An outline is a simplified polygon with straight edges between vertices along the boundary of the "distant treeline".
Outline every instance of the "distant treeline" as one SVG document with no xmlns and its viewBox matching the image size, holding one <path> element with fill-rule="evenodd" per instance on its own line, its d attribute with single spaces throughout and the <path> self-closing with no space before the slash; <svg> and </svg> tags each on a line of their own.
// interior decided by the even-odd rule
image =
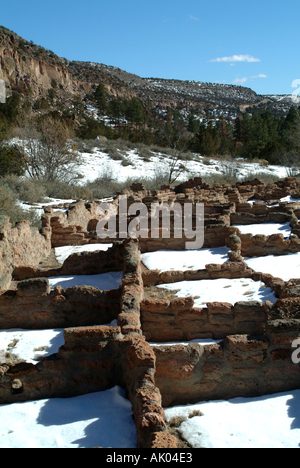
<svg viewBox="0 0 300 468">
<path fill-rule="evenodd" d="M 196 119 L 190 120 L 190 126 L 193 126 L 196 131 L 196 135 L 193 141 L 193 150 L 198 152 L 207 156 L 211 156 L 215 154 L 229 154 L 250 159 L 263 159 L 272 164 L 283 164 L 292 165 L 300 162 L 300 108 L 292 107 L 286 117 L 277 117 L 268 111 L 261 113 L 255 113 L 251 114 L 245 113 L 238 115 L 233 124 L 227 122 L 224 118 L 216 122 L 208 121 L 203 122 L 197 127 Z"/>
<path fill-rule="evenodd" d="M 47 97 L 31 102 L 29 97 L 15 90 L 7 99 L 6 104 L 0 104 L 0 176 L 9 173 L 21 174 L 24 170 L 23 157 L 12 150 L 5 142 L 14 126 L 26 125 L 26 119 L 34 117 L 40 121 L 45 114 L 64 123 L 65 128 L 70 128 L 76 137 L 85 140 L 92 140 L 102 135 L 111 140 L 123 139 L 135 143 L 140 143 L 174 149 L 178 152 L 191 151 L 208 157 L 227 155 L 246 158 L 251 160 L 256 159 L 264 160 L 266 163 L 292 166 L 300 164 L 300 108 L 292 107 L 286 116 L 275 116 L 270 111 L 247 113 L 239 113 L 234 120 L 224 117 L 217 119 L 207 109 L 205 118 L 200 118 L 200 107 L 188 115 L 184 109 L 161 108 L 155 105 L 149 100 L 145 102 L 135 96 L 127 99 L 113 96 L 101 82 L 93 91 L 82 100 L 80 95 L 73 96 L 72 106 L 64 107 L 55 96 L 55 83 L 51 83 L 54 87 Z M 92 104 L 102 118 L 95 118 L 87 113 L 88 104 Z M 108 117 L 109 122 L 102 117 Z"/>
<path fill-rule="evenodd" d="M 84 138 L 94 138 L 97 131 L 111 139 L 120 137 L 135 142 L 141 142 L 147 144 L 155 144 L 174 147 L 169 137 L 171 133 L 176 135 L 180 134 L 180 139 L 175 137 L 177 146 L 208 156 L 228 154 L 232 156 L 250 159 L 261 159 L 273 164 L 295 165 L 300 161 L 300 108 L 292 107 L 286 116 L 280 117 L 273 115 L 270 111 L 249 113 L 240 113 L 235 120 L 222 118 L 215 119 L 207 112 L 207 118 L 200 120 L 198 116 L 192 113 L 186 121 L 179 109 L 168 108 L 163 114 L 156 108 L 151 110 L 151 102 L 146 107 L 139 98 L 134 97 L 130 100 L 114 98 L 108 94 L 104 85 L 100 84 L 91 96 L 100 112 L 104 113 L 109 116 L 116 125 L 115 130 L 88 118 L 77 136 Z"/>
</svg>

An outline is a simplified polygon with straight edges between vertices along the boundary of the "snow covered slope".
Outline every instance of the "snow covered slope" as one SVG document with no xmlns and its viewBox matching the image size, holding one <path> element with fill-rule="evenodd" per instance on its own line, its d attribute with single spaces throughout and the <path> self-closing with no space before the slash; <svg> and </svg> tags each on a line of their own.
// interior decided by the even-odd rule
<svg viewBox="0 0 300 468">
<path fill-rule="evenodd" d="M 95 147 L 92 153 L 82 153 L 82 163 L 78 170 L 82 177 L 79 181 L 80 184 L 84 184 L 89 181 L 93 181 L 99 177 L 108 173 L 114 181 L 123 182 L 130 178 L 144 178 L 153 179 L 156 175 L 167 173 L 173 159 L 161 153 L 155 153 L 146 161 L 139 155 L 138 150 L 133 150 L 122 152 L 123 157 L 123 161 L 111 159 L 108 154 L 101 151 Z M 197 175 L 202 177 L 212 174 L 227 174 L 230 170 L 239 178 L 249 177 L 254 178 L 256 174 L 263 173 L 276 176 L 283 178 L 287 176 L 287 169 L 282 166 L 264 166 L 259 163 L 252 163 L 248 161 L 239 159 L 231 161 L 222 161 L 212 158 L 206 158 L 199 155 L 194 155 L 194 159 L 186 161 L 178 161 L 184 165 L 185 170 L 178 179 L 178 181 L 186 180 Z"/>
</svg>

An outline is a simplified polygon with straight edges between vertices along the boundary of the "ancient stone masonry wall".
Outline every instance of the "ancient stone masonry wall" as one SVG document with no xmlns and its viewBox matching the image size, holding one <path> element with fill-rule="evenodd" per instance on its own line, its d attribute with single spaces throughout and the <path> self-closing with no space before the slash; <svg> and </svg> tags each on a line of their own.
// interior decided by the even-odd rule
<svg viewBox="0 0 300 468">
<path fill-rule="evenodd" d="M 143 272 L 142 274 L 144 286 L 148 286 L 192 280 L 201 280 L 225 278 L 251 278 L 253 273 L 244 262 L 227 262 L 221 265 L 217 264 L 208 264 L 204 270 L 194 270 L 178 271 L 174 270 L 170 271 L 148 270 Z"/>
<path fill-rule="evenodd" d="M 100 291 L 96 288 L 85 286 L 78 286 L 64 289 L 58 285 L 54 290 L 50 291 L 49 281 L 45 278 L 66 275 L 77 275 L 98 274 L 113 271 L 123 271 L 124 249 L 122 243 L 117 243 L 106 251 L 76 253 L 68 257 L 61 268 L 48 270 L 41 270 L 37 267 L 17 267 L 13 273 L 13 278 L 19 281 L 16 290 L 7 291 L 0 296 L 0 328 L 19 328 L 30 329 L 59 328 L 74 326 L 108 323 L 117 318 L 120 311 L 120 301 L 121 291 L 117 290 L 107 291 Z"/>
<path fill-rule="evenodd" d="M 58 247 L 70 245 L 84 245 L 91 243 L 100 242 L 96 235 L 96 227 L 98 222 L 103 216 L 99 215 L 98 211 L 99 203 L 94 202 L 86 203 L 83 201 L 79 201 L 78 203 L 72 204 L 66 212 L 60 211 L 56 211 L 54 212 L 52 208 L 46 208 L 45 213 L 42 218 L 42 224 L 44 231 L 50 234 L 52 243 L 52 247 Z"/>
<path fill-rule="evenodd" d="M 191 343 L 187 346 L 180 345 L 172 346 L 155 346 L 154 351 L 157 359 L 156 368 L 156 384 L 160 390 L 163 397 L 163 407 L 167 406 L 214 399 L 228 399 L 240 396 L 250 397 L 299 388 L 300 378 L 299 366 L 293 363 L 291 359 L 291 342 L 299 336 L 299 323 L 280 323 L 271 321 L 267 323 L 266 334 L 254 335 L 245 334 L 233 335 L 228 335 L 222 342 L 203 346 L 196 343 Z"/>
<path fill-rule="evenodd" d="M 32 329 L 65 328 L 65 327 L 109 323 L 117 318 L 120 311 L 120 290 L 105 291 L 101 291 L 97 288 L 86 286 L 75 286 L 70 288 L 62 289 L 60 285 L 50 292 L 49 281 L 46 279 L 39 279 L 34 279 L 24 280 L 18 283 L 17 290 L 9 291 L 0 296 L 0 329 L 11 329 L 15 328 Z"/>
<path fill-rule="evenodd" d="M 132 405 L 137 431 L 138 447 L 177 447 L 176 438 L 168 433 L 163 407 L 208 400 L 269 394 L 300 388 L 300 367 L 292 362 L 292 342 L 300 337 L 300 279 L 287 281 L 249 269 L 244 261 L 244 256 L 283 254 L 299 251 L 299 203 L 276 205 L 281 197 L 300 194 L 300 184 L 292 177 L 267 186 L 256 180 L 232 186 L 224 185 L 206 186 L 199 177 L 175 188 L 166 185 L 156 192 L 147 192 L 141 184 L 133 185 L 132 190 L 122 193 L 128 195 L 128 205 L 141 200 L 149 208 L 153 202 L 179 203 L 183 207 L 185 203 L 205 203 L 205 247 L 229 246 L 228 261 L 222 265 L 208 264 L 205 269 L 194 271 L 146 271 L 141 262 L 141 252 L 163 249 L 185 249 L 185 239 L 163 239 L 161 229 L 158 239 L 125 240 L 107 239 L 115 244 L 105 252 L 73 254 L 58 268 L 46 270 L 39 265 L 41 259 L 49 254 L 51 246 L 76 245 L 104 242 L 97 237 L 98 203 L 76 203 L 66 213 L 45 209 L 42 233 L 30 230 L 28 223 L 21 223 L 12 234 L 10 226 L 3 221 L 0 244 L 7 245 L 10 261 L 2 253 L 1 275 L 9 275 L 8 287 L 13 273 L 17 287 L 0 294 L 0 329 L 15 328 L 31 329 L 64 328 L 65 343 L 57 353 L 32 364 L 23 362 L 16 364 L 0 363 L 0 404 L 45 398 L 64 397 L 105 390 L 118 384 L 125 389 Z M 183 281 L 218 279 L 247 278 L 265 283 L 279 297 L 276 303 L 255 301 L 231 303 L 211 302 L 202 308 L 194 306 L 194 298 L 152 299 L 146 287 Z M 81 286 L 64 289 L 59 286 L 50 292 L 48 277 L 66 274 L 95 274 L 109 271 L 123 271 L 123 282 L 118 290 L 107 291 Z M 263 222 L 290 222 L 293 235 L 287 240 L 282 235 L 264 236 L 243 235 L 233 224 L 251 224 Z M 24 256 L 24 263 L 19 261 L 14 238 L 36 242 L 38 249 L 31 259 Z M 165 343 L 201 339 L 216 340 L 211 345 L 194 342 L 170 346 Z M 247 201 L 255 197 L 268 202 L 250 205 Z M 103 325 L 117 319 L 117 326 Z"/>
<path fill-rule="evenodd" d="M 300 189 L 300 183 L 296 178 L 292 177 L 288 177 L 274 183 L 268 184 L 263 184 L 257 179 L 236 184 L 236 188 L 237 188 L 240 194 L 244 198 L 243 202 L 251 199 L 251 198 L 255 199 L 262 200 L 269 202 L 277 202 L 281 199 L 287 196 L 292 195 L 294 198 L 299 199 Z"/>
<path fill-rule="evenodd" d="M 119 290 L 102 292 L 95 288 L 81 286 L 64 289 L 57 287 L 49 293 L 49 282 L 46 278 L 29 279 L 20 281 L 16 291 L 9 291 L 0 297 L 0 328 L 65 328 L 64 333 L 65 343 L 56 354 L 42 360 L 35 365 L 27 363 L 12 365 L 0 362 L 0 404 L 45 398 L 64 397 L 105 390 L 116 385 L 126 388 L 128 397 L 132 403 L 136 426 L 139 447 L 177 447 L 176 438 L 168 434 L 163 409 L 161 405 L 161 394 L 155 383 L 155 356 L 152 349 L 143 336 L 140 324 L 140 302 L 143 296 L 143 286 L 141 273 L 140 250 L 137 242 L 127 240 L 124 245 L 115 244 L 115 249 L 122 264 L 124 280 Z M 111 322 L 118 318 L 118 327 L 91 325 Z"/>
<path fill-rule="evenodd" d="M 143 298 L 144 291 L 143 290 L 143 285 L 141 269 L 141 263 L 139 246 L 137 241 L 130 240 L 126 240 L 124 248 L 124 262 L 122 287 L 121 308 L 118 323 L 121 327 L 122 332 L 124 335 L 141 334 L 140 311 L 140 303 Z"/>
<path fill-rule="evenodd" d="M 122 271 L 123 265 L 124 248 L 122 243 L 116 242 L 113 246 L 106 251 L 83 252 L 71 254 L 64 262 L 62 266 L 58 268 L 47 269 L 35 267 L 20 267 L 14 269 L 13 276 L 14 279 L 20 281 L 27 278 L 52 277 L 66 275 L 84 275 L 99 274 L 114 271 Z"/>
<path fill-rule="evenodd" d="M 166 426 L 164 411 L 162 407 L 162 396 L 155 382 L 156 358 L 152 348 L 143 337 L 136 335 L 127 335 L 124 339 L 122 346 L 122 365 L 124 382 L 128 396 L 132 403 L 137 430 L 138 446 L 144 448 L 168 446 L 175 449 L 177 445 L 175 437 L 169 435 L 167 431 Z"/>
<path fill-rule="evenodd" d="M 118 339 L 122 338 L 119 327 L 102 327 L 90 327 L 68 328 L 64 330 L 65 344 L 59 349 L 58 353 L 43 359 L 35 365 L 27 363 L 21 363 L 11 366 L 3 363 L 0 368 L 0 402 L 5 403 L 47 398 L 73 396 L 106 389 L 119 383 L 120 369 L 120 357 L 118 347 Z M 14 388 L 18 382 L 18 389 Z"/>
<path fill-rule="evenodd" d="M 263 235 L 241 234 L 239 230 L 237 230 L 237 234 L 230 235 L 227 241 L 227 246 L 233 250 L 229 254 L 232 260 L 242 261 L 244 257 L 258 257 L 272 255 L 286 255 L 290 253 L 295 253 L 300 251 L 300 241 L 298 236 L 292 236 L 288 239 L 284 238 L 284 234 Z"/>
<path fill-rule="evenodd" d="M 196 203 L 204 203 L 205 207 L 204 216 L 205 233 L 204 238 L 204 247 L 212 248 L 226 245 L 227 237 L 237 232 L 232 225 L 239 225 L 269 223 L 285 223 L 290 222 L 293 234 L 300 235 L 300 229 L 298 223 L 300 208 L 299 202 L 293 203 L 279 203 L 280 198 L 290 195 L 295 196 L 300 193 L 300 183 L 293 178 L 288 178 L 273 184 L 265 185 L 256 180 L 239 184 L 235 187 L 216 184 L 212 187 L 202 182 L 201 178 L 197 178 L 173 188 L 165 185 L 160 190 L 153 192 L 145 190 L 142 184 L 134 184 L 130 190 L 124 190 L 120 195 L 127 195 L 127 210 L 135 202 L 143 203 L 147 208 L 149 216 L 148 227 L 149 231 L 147 237 L 140 239 L 141 252 L 146 252 L 164 249 L 180 250 L 185 248 L 186 242 L 192 239 L 186 239 L 183 235 L 180 239 L 174 238 L 174 217 L 171 212 L 170 223 L 170 239 L 164 239 L 162 228 L 158 233 L 158 239 L 151 235 L 151 224 L 150 220 L 152 204 L 163 203 L 171 206 L 175 203 L 180 206 L 183 212 L 185 203 L 192 203 L 195 211 Z M 67 212 L 54 211 L 50 208 L 46 208 L 42 221 L 44 235 L 51 238 L 52 247 L 56 247 L 68 245 L 83 245 L 100 242 L 111 242 L 118 239 L 119 218 L 117 214 L 117 238 L 98 239 L 96 229 L 98 221 L 104 216 L 98 213 L 99 202 L 87 203 L 81 201 L 72 205 Z M 246 203 L 252 198 L 257 196 L 273 205 L 263 201 L 251 203 Z M 114 199 L 112 203 L 118 208 L 119 204 L 119 196 Z M 195 215 L 193 217 L 192 230 L 196 229 Z M 128 216 L 127 223 L 131 221 L 132 217 Z"/>
<path fill-rule="evenodd" d="M 30 221 L 22 221 L 18 223 L 13 228 L 11 225 L 8 218 L 1 216 L 0 219 L 0 292 L 8 289 L 12 280 L 12 274 L 15 268 L 29 265 L 35 267 L 45 258 L 50 254 L 51 245 L 50 244 L 50 240 L 41 235 L 36 228 L 30 228 Z"/>
<path fill-rule="evenodd" d="M 254 301 L 244 302 L 239 302 L 233 305 L 228 303 L 208 303 L 206 308 L 201 308 L 193 307 L 194 301 L 192 297 L 187 298 L 179 298 L 169 301 L 165 300 L 145 299 L 141 305 L 141 316 L 143 332 L 148 340 L 153 342 L 184 341 L 207 338 L 218 339 L 224 339 L 227 335 L 236 334 L 259 334 L 263 333 L 267 317 L 267 307 L 259 302 Z"/>
<path fill-rule="evenodd" d="M 166 443 L 173 448 L 177 446 L 175 438 L 167 433 L 164 412 L 161 403 L 162 398 L 159 390 L 155 384 L 155 356 L 153 350 L 143 337 L 136 335 L 123 337 L 120 327 L 87 327 L 69 328 L 64 330 L 65 344 L 60 348 L 58 353 L 42 360 L 37 365 L 22 363 L 11 366 L 3 363 L 0 367 L 0 404 L 17 402 L 45 398 L 66 397 L 104 390 L 119 385 L 126 388 L 128 397 L 132 403 L 137 430 L 138 448 L 148 448 L 152 445 L 158 447 Z"/>
</svg>

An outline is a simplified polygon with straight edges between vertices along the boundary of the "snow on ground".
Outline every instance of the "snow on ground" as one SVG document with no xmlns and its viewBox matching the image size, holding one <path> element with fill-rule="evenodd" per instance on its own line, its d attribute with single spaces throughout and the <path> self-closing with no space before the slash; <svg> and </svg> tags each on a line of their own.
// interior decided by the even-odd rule
<svg viewBox="0 0 300 468">
<path fill-rule="evenodd" d="M 72 398 L 58 399 L 47 399 L 7 405 L 0 405 L 0 448 L 90 448 L 98 446 L 105 448 L 135 448 L 137 443 L 136 432 L 131 403 L 126 399 L 124 390 L 117 386 L 109 390 L 80 396 Z"/>
<path fill-rule="evenodd" d="M 277 256 L 272 255 L 261 257 L 245 258 L 244 260 L 249 267 L 256 271 L 270 274 L 275 277 L 279 277 L 285 281 L 296 278 L 300 278 L 300 252 L 295 253 L 291 253 L 287 255 Z"/>
<path fill-rule="evenodd" d="M 186 297 L 193 296 L 195 300 L 195 307 L 200 307 L 210 302 L 227 302 L 233 304 L 240 301 L 251 301 L 256 300 L 264 302 L 268 300 L 273 303 L 275 303 L 277 299 L 274 292 L 269 288 L 265 286 L 263 282 L 256 282 L 251 279 L 240 278 L 242 279 L 220 279 L 206 280 L 184 281 L 175 283 L 158 285 L 157 287 L 167 289 L 171 291 L 179 291 L 175 293 L 177 297 Z"/>
<path fill-rule="evenodd" d="M 45 447 L 49 448 L 90 447 L 134 448 L 136 444 L 136 433 L 130 402 L 125 399 L 123 389 L 116 387 L 110 390 L 67 399 L 52 399 L 6 405 L 0 405 L 0 448 L 9 447 Z M 186 439 L 195 447 L 268 447 L 298 447 L 300 435 L 300 389 L 292 392 L 250 399 L 238 398 L 227 401 L 200 402 L 196 405 L 169 408 L 165 410 L 167 419 L 180 415 L 186 416 L 195 409 L 201 410 L 205 415 L 187 419 L 179 428 Z M 234 303 L 240 300 L 275 300 L 275 294 L 261 283 L 246 279 L 233 280 L 207 280 L 176 283 L 160 286 L 171 289 L 180 289 L 178 296 L 196 296 L 195 305 L 217 301 Z M 80 170 L 82 176 L 81 183 L 92 181 L 106 173 L 121 182 L 130 177 L 144 177 L 146 173 L 149 178 L 167 170 L 169 159 L 157 153 L 146 163 L 133 151 L 129 151 L 123 158 L 132 165 L 122 166 L 121 161 L 112 161 L 107 155 L 96 149 L 93 154 L 85 153 Z M 64 342 L 62 329 L 36 331 L 22 330 L 0 330 L 0 351 L 13 353 L 25 361 L 35 363 L 40 356 L 48 356 L 57 352 Z M 206 264 L 213 263 L 221 264 L 227 261 L 228 247 L 205 249 L 179 252 L 163 251 L 142 255 L 142 260 L 149 269 L 170 270 L 204 269 Z M 277 257 L 273 256 L 245 259 L 250 268 L 280 277 L 285 280 L 300 277 L 300 253 Z M 107 289 L 118 288 L 122 280 L 121 271 L 102 275 L 50 278 L 51 287 L 60 284 L 64 287 L 81 284 Z M 225 166 L 216 161 L 198 157 L 197 161 L 184 162 L 187 170 L 179 180 L 200 174 L 204 176 L 226 170 Z M 282 177 L 286 177 L 286 168 L 270 166 L 266 168 L 259 165 L 237 161 L 229 166 L 235 167 L 237 177 L 255 177 L 256 173 L 264 172 Z M 238 226 L 241 231 L 268 235 L 280 232 L 290 236 L 290 225 Z M 74 251 L 89 251 L 94 248 L 106 250 L 110 245 L 95 246 L 56 249 L 57 258 L 61 263 Z M 32 207 L 42 214 L 42 206 L 75 201 L 54 199 Z M 204 346 L 215 340 L 193 340 Z M 282 202 L 300 201 L 287 196 Z M 31 209 L 29 205 L 21 204 L 22 208 Z M 167 343 L 150 343 L 154 345 L 164 345 Z"/>
<path fill-rule="evenodd" d="M 79 167 L 79 172 L 82 178 L 78 182 L 83 185 L 88 181 L 93 181 L 106 173 L 119 182 L 123 182 L 129 178 L 135 177 L 140 178 L 145 178 L 145 173 L 149 179 L 154 178 L 158 174 L 162 174 L 168 172 L 172 160 L 168 155 L 156 152 L 146 161 L 140 157 L 137 150 L 133 150 L 122 152 L 123 159 L 128 165 L 123 166 L 123 160 L 112 160 L 108 155 L 97 148 L 94 148 L 93 153 L 81 153 L 82 163 Z M 202 178 L 206 175 L 228 173 L 228 170 L 233 171 L 240 178 L 248 177 L 255 178 L 256 174 L 262 173 L 271 174 L 283 178 L 287 176 L 287 171 L 286 167 L 278 166 L 262 166 L 258 163 L 252 163 L 246 160 L 237 159 L 230 162 L 222 161 L 211 158 L 206 158 L 199 155 L 194 155 L 194 160 L 178 161 L 184 164 L 185 170 L 177 180 L 180 181 L 201 174 Z"/>
<path fill-rule="evenodd" d="M 300 202 L 300 199 L 296 199 L 291 196 L 288 196 L 283 198 L 279 201 L 281 202 L 290 203 Z"/>
<path fill-rule="evenodd" d="M 210 345 L 212 344 L 219 343 L 224 340 L 215 340 L 209 338 L 205 339 L 196 339 L 188 341 L 174 342 L 158 342 L 160 343 L 152 342 L 148 343 L 152 346 L 167 346 L 180 345 L 187 346 L 191 343 L 196 343 L 202 346 Z"/>
<path fill-rule="evenodd" d="M 45 202 L 42 203 L 38 203 L 30 204 L 19 201 L 17 203 L 18 206 L 24 210 L 30 211 L 33 210 L 37 213 L 37 215 L 41 217 L 44 213 L 44 207 L 55 205 L 66 204 L 70 204 L 75 202 L 77 200 L 69 199 L 61 199 L 47 198 Z M 67 209 L 54 209 L 54 211 L 64 211 Z"/>
<path fill-rule="evenodd" d="M 31 330 L 17 329 L 10 329 L 8 330 L 0 330 L 0 353 L 1 351 L 4 357 L 6 352 L 11 353 L 18 357 L 20 360 L 36 364 L 40 359 L 57 353 L 60 347 L 64 345 L 64 329 Z M 109 326 L 117 326 L 118 321 L 114 319 L 111 323 L 103 324 Z"/>
<path fill-rule="evenodd" d="M 203 402 L 193 405 L 180 406 L 164 409 L 168 422 L 172 417 L 179 416 L 186 417 L 186 421 L 180 425 L 179 430 L 185 439 L 195 448 L 299 448 L 300 442 L 300 390 L 253 398 L 237 398 L 226 401 L 217 401 Z M 195 410 L 200 410 L 204 415 L 189 419 L 188 415 Z"/>
<path fill-rule="evenodd" d="M 240 230 L 241 234 L 246 234 L 251 233 L 252 235 L 263 234 L 267 236 L 274 234 L 282 234 L 286 237 L 290 237 L 291 233 L 291 228 L 290 223 L 279 224 L 275 223 L 265 223 L 261 224 L 241 225 L 233 225 Z"/>
<path fill-rule="evenodd" d="M 161 271 L 180 270 L 178 271 L 192 270 L 205 269 L 205 265 L 210 264 L 222 264 L 228 261 L 228 253 L 230 249 L 226 247 L 222 247 L 218 248 L 210 248 L 195 250 L 173 251 L 164 250 L 142 254 L 141 258 L 145 266 L 149 269 L 156 269 Z"/>
<path fill-rule="evenodd" d="M 55 248 L 55 255 L 59 263 L 63 264 L 66 259 L 73 253 L 90 252 L 99 251 L 97 250 L 107 251 L 114 244 L 87 244 L 89 245 L 77 246 L 69 246 L 59 247 Z"/>
<path fill-rule="evenodd" d="M 89 286 L 96 287 L 103 291 L 106 290 L 113 290 L 118 289 L 122 282 L 123 278 L 123 272 L 110 272 L 106 273 L 93 275 L 81 275 L 53 277 L 48 278 L 50 284 L 50 288 L 54 289 L 55 287 L 60 285 L 64 288 L 67 288 L 75 286 Z"/>
<path fill-rule="evenodd" d="M 24 361 L 36 364 L 39 358 L 49 356 L 58 352 L 58 349 L 64 344 L 63 329 L 33 330 L 12 329 L 8 330 L 0 330 L 0 347 L 4 352 L 9 352 L 15 355 L 20 359 Z"/>
</svg>

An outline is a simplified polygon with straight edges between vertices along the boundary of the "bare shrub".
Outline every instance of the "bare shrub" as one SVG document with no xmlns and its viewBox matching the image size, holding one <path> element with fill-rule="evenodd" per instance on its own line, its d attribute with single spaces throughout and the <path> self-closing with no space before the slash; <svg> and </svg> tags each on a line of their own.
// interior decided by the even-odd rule
<svg viewBox="0 0 300 468">
<path fill-rule="evenodd" d="M 40 121 L 32 120 L 26 123 L 23 129 L 23 144 L 26 154 L 25 159 L 25 163 L 28 176 L 32 179 L 47 181 L 54 181 L 56 180 L 69 182 L 77 177 L 77 169 L 80 162 L 80 156 L 75 145 L 71 140 L 73 134 L 69 127 L 63 122 L 50 116 L 48 116 Z"/>
</svg>

